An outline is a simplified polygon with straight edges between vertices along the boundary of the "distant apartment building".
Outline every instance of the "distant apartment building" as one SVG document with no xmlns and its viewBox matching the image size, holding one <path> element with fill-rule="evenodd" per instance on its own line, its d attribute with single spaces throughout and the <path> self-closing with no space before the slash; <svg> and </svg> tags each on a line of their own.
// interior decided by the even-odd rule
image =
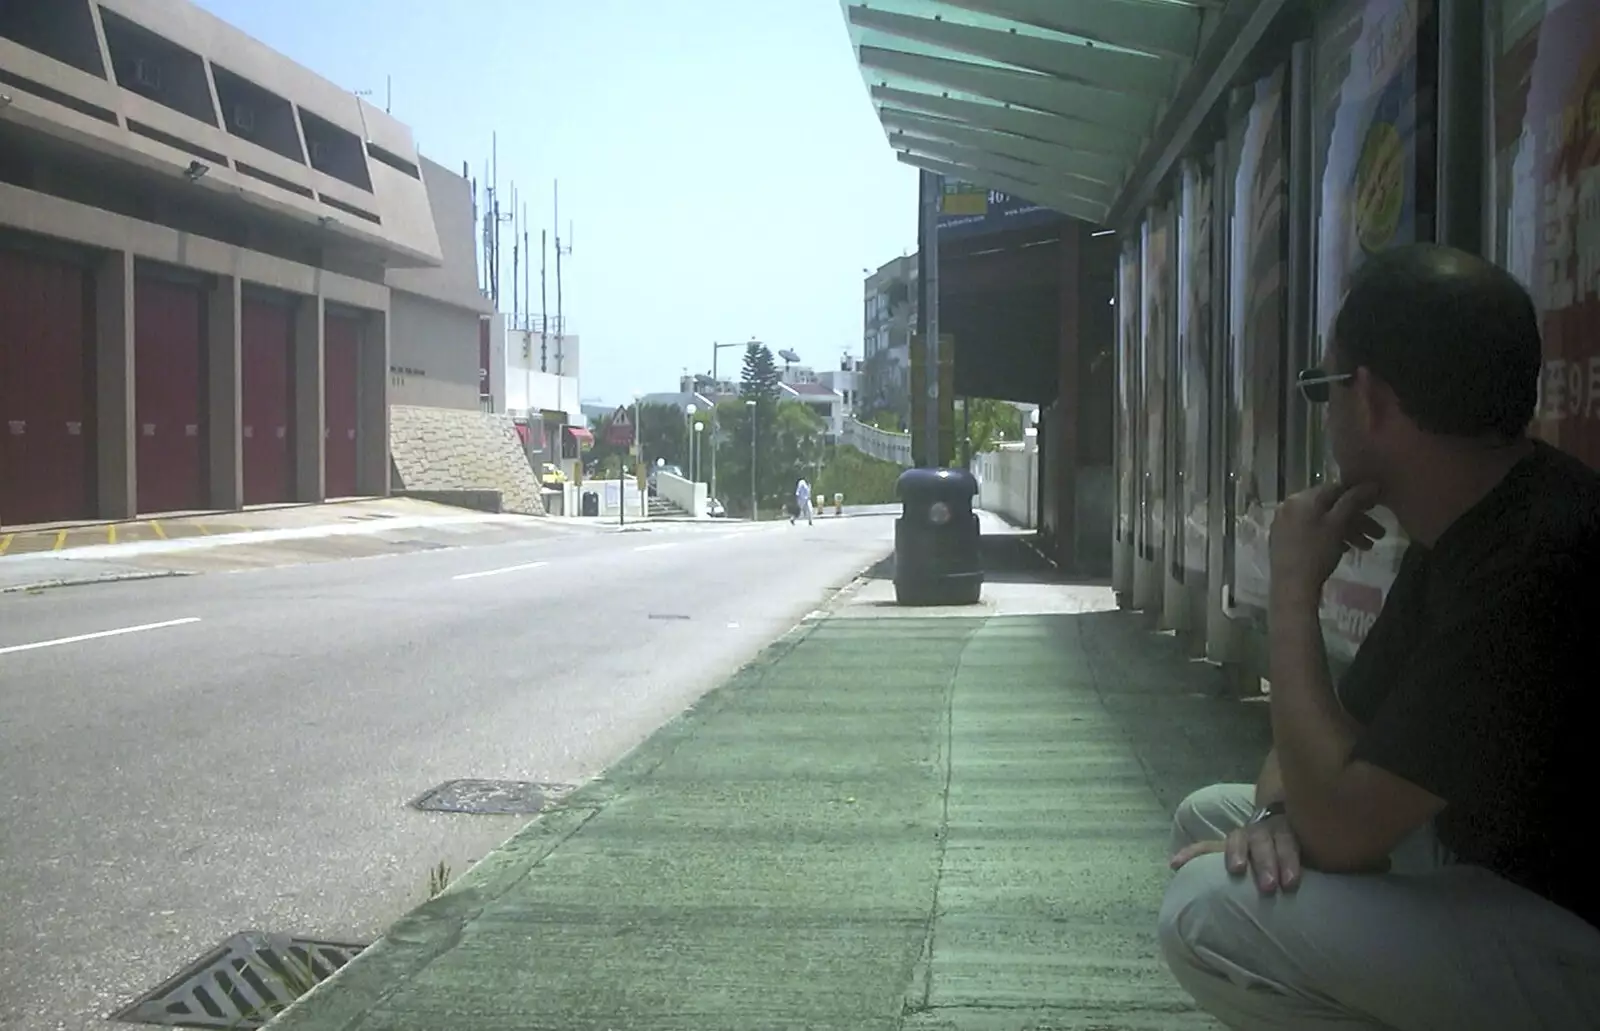
<svg viewBox="0 0 1600 1031">
<path fill-rule="evenodd" d="M 917 256 L 913 254 L 894 259 L 866 277 L 864 289 L 863 357 L 860 374 L 858 413 L 864 419 L 887 412 L 905 426 L 910 419 L 910 347 L 918 316 L 918 283 Z"/>
</svg>

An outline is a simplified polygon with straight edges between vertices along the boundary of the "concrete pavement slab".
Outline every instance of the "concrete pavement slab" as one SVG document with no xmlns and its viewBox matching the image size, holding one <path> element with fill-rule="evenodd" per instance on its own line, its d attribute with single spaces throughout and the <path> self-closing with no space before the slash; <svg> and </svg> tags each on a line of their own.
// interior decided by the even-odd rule
<svg viewBox="0 0 1600 1031">
<path fill-rule="evenodd" d="M 1217 693 L 1215 673 L 1188 660 L 1172 638 L 1149 632 L 1134 614 L 1096 610 L 1098 585 L 1061 584 L 1040 567 L 1000 591 L 1015 616 L 991 609 L 902 610 L 875 619 L 859 591 L 843 595 L 835 612 L 805 624 L 554 812 L 539 819 L 276 1020 L 273 1031 L 544 1029 L 905 1028 L 923 1031 L 1094 1029 L 1101 1031 L 1188 1031 L 1216 1026 L 1194 1010 L 1159 962 L 1152 925 L 1166 879 L 1167 819 L 1178 797 L 1205 782 L 1253 776 L 1267 743 L 1265 712 Z"/>
</svg>

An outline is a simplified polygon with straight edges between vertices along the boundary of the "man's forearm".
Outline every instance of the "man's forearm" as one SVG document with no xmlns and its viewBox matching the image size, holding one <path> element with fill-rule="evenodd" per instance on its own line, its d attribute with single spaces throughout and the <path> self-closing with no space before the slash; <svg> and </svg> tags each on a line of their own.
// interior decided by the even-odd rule
<svg viewBox="0 0 1600 1031">
<path fill-rule="evenodd" d="M 1256 783 L 1255 796 L 1255 803 L 1260 806 L 1285 799 L 1281 771 L 1275 748 L 1269 749 Z"/>
<path fill-rule="evenodd" d="M 1269 615 L 1269 661 L 1274 751 L 1290 820 L 1302 841 L 1314 854 L 1317 844 L 1338 836 L 1336 787 L 1355 743 L 1354 727 L 1340 707 L 1331 682 L 1315 599 L 1274 596 Z"/>
</svg>

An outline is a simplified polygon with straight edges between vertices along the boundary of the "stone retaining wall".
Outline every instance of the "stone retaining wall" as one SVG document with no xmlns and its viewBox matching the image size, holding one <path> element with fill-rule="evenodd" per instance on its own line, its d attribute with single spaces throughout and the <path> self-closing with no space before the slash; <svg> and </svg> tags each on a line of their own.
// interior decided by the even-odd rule
<svg viewBox="0 0 1600 1031">
<path fill-rule="evenodd" d="M 396 491 L 427 491 L 494 490 L 500 493 L 503 512 L 544 516 L 540 486 L 510 416 L 469 410 L 400 405 L 390 406 L 390 442 Z"/>
</svg>

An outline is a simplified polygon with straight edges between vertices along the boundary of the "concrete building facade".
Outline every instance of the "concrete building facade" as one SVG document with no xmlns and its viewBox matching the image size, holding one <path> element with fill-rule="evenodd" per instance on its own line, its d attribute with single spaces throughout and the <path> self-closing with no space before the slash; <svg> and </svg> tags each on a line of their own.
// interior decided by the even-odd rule
<svg viewBox="0 0 1600 1031">
<path fill-rule="evenodd" d="M 444 261 L 422 164 L 407 126 L 183 0 L 13 0 L 0 8 L 0 520 L 12 525 L 386 493 L 393 310 L 388 276 L 398 269 L 438 268 Z"/>
<path fill-rule="evenodd" d="M 910 345 L 917 325 L 919 301 L 917 256 L 913 254 L 891 260 L 867 276 L 864 286 L 863 358 L 858 409 L 865 418 L 887 413 L 897 416 L 903 424 L 910 418 Z"/>
<path fill-rule="evenodd" d="M 422 156 L 419 163 L 439 241 L 442 265 L 431 268 L 392 268 L 385 277 L 391 291 L 390 322 L 390 403 L 477 410 L 481 408 L 480 321 L 494 313 L 494 305 L 478 284 L 476 213 L 470 179 Z"/>
</svg>

